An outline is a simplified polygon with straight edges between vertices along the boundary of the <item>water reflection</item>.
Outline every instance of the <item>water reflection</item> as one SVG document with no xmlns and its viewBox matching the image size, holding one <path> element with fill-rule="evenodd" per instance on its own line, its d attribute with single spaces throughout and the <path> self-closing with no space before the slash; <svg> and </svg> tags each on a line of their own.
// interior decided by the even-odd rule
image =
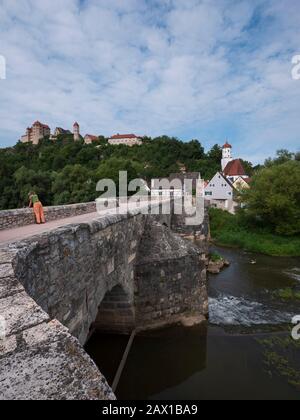
<svg viewBox="0 0 300 420">
<path fill-rule="evenodd" d="M 136 336 L 116 392 L 118 399 L 146 399 L 150 396 L 161 392 L 166 389 L 175 387 L 182 383 L 190 377 L 206 368 L 207 356 L 207 325 L 205 324 L 197 327 L 189 328 L 176 327 L 146 332 Z M 129 337 L 98 334 L 96 333 L 88 343 L 86 349 L 111 385 L 126 346 Z"/>
<path fill-rule="evenodd" d="M 188 328 L 176 327 L 147 333 L 136 337 L 134 344 L 129 356 L 127 363 L 117 390 L 117 396 L 122 399 L 146 399 L 150 396 L 161 392 L 167 389 L 172 389 L 185 381 L 189 378 L 205 369 L 207 364 L 207 324 L 200 327 Z"/>
</svg>

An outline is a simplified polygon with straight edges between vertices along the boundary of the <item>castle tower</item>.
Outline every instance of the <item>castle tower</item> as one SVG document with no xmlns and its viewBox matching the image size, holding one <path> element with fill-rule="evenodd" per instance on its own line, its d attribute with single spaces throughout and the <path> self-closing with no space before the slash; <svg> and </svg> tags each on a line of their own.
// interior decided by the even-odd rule
<svg viewBox="0 0 300 420">
<path fill-rule="evenodd" d="M 73 126 L 74 141 L 79 141 L 80 139 L 80 127 L 78 123 L 76 121 Z"/>
<path fill-rule="evenodd" d="M 228 164 L 230 162 L 233 160 L 232 157 L 232 146 L 227 142 L 226 142 L 223 147 L 222 150 L 222 162 L 221 160 L 222 171 L 224 171 L 224 170 Z"/>
</svg>

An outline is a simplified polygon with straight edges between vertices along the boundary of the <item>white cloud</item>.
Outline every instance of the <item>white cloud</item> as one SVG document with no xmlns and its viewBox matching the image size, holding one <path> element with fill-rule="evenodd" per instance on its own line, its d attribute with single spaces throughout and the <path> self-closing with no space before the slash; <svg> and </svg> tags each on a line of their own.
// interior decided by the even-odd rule
<svg viewBox="0 0 300 420">
<path fill-rule="evenodd" d="M 69 129 L 75 119 L 81 123 L 82 131 L 107 135 L 122 131 L 133 131 L 144 135 L 175 134 L 203 139 L 206 145 L 210 145 L 217 139 L 221 143 L 228 135 L 239 153 L 264 156 L 286 146 L 296 149 L 299 143 L 298 135 L 300 124 L 297 113 L 300 89 L 300 83 L 291 79 L 291 56 L 300 51 L 300 12 L 293 0 L 278 1 L 172 0 L 115 0 L 110 2 L 102 0 L 42 0 L 2 0 L 0 10 L 0 53 L 7 59 L 7 79 L 0 82 L 0 145 L 13 144 L 34 120 L 39 119 L 51 125 L 53 129 L 58 125 Z"/>
</svg>

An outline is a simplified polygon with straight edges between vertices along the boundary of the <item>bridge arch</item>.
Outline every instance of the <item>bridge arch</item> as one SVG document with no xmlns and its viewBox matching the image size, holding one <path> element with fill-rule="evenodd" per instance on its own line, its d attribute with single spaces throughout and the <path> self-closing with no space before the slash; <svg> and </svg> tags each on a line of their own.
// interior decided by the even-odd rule
<svg viewBox="0 0 300 420">
<path fill-rule="evenodd" d="M 103 299 L 98 308 L 98 312 L 93 326 L 94 330 L 112 333 L 117 332 L 126 334 L 130 333 L 135 327 L 135 314 L 133 298 L 131 291 L 127 289 L 121 284 L 118 284 L 111 289 L 107 291 Z"/>
</svg>

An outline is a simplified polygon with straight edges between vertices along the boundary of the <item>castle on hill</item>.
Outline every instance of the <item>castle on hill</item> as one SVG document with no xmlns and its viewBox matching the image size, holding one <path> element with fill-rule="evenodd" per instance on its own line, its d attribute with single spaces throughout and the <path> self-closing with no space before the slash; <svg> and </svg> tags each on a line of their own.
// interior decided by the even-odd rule
<svg viewBox="0 0 300 420">
<path fill-rule="evenodd" d="M 51 130 L 49 126 L 38 121 L 36 121 L 32 126 L 26 129 L 26 134 L 21 137 L 20 141 L 23 143 L 31 143 L 37 146 L 41 140 L 45 137 L 49 137 L 49 139 L 53 141 L 57 140 L 59 135 L 73 135 L 74 141 L 78 141 L 81 140 L 80 127 L 77 121 L 73 125 L 73 133 L 69 130 L 64 129 L 60 127 L 56 127 L 54 134 L 51 134 Z M 142 139 L 134 134 L 118 134 L 112 136 L 108 139 L 108 143 L 112 145 L 125 145 L 130 147 L 136 145 L 142 145 Z M 85 144 L 91 144 L 95 142 L 99 141 L 99 136 L 90 134 L 86 134 L 83 138 Z"/>
</svg>

